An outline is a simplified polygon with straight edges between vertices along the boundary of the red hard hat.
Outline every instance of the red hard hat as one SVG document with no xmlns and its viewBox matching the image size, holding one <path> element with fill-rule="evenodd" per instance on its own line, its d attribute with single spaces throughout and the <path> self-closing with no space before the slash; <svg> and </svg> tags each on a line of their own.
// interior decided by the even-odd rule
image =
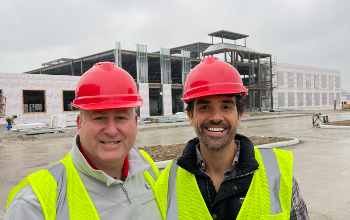
<svg viewBox="0 0 350 220">
<path fill-rule="evenodd" d="M 75 93 L 75 99 L 72 104 L 74 107 L 86 110 L 113 109 L 111 108 L 127 108 L 140 107 L 144 101 L 138 96 L 136 83 L 130 74 L 121 68 L 117 67 L 113 62 L 101 62 L 95 64 L 92 68 L 85 72 L 78 82 Z"/>
<path fill-rule="evenodd" d="M 184 90 L 184 94 L 182 99 L 186 104 L 190 100 L 195 98 L 213 95 L 226 94 L 241 94 L 242 99 L 246 94 L 249 89 L 246 89 L 238 72 L 233 66 L 225 62 L 221 61 L 215 57 L 209 57 L 203 59 L 188 75 L 185 83 Z"/>
</svg>

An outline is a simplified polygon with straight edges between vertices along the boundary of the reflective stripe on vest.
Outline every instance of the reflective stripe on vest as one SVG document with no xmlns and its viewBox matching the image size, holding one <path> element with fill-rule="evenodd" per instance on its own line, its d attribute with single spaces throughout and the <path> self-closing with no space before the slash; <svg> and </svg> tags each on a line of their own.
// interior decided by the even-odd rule
<svg viewBox="0 0 350 220">
<path fill-rule="evenodd" d="M 259 164 L 259 170 L 254 173 L 253 179 L 247 194 L 237 218 L 238 219 L 264 219 L 273 216 L 277 219 L 289 219 L 291 206 L 292 186 L 292 170 L 293 158 L 291 152 L 275 149 L 262 149 L 254 148 L 255 152 L 255 157 Z M 200 213 L 200 219 L 212 219 L 200 192 L 194 175 L 184 170 L 176 164 L 175 159 L 170 166 L 170 169 L 166 169 L 162 172 L 169 172 L 163 174 L 157 183 L 157 191 L 161 194 L 157 196 L 162 197 L 162 193 L 167 195 L 166 207 L 165 201 L 161 201 L 160 206 L 162 214 L 166 211 L 166 220 L 185 219 L 196 219 Z M 183 189 L 189 189 L 197 192 L 197 187 L 199 192 L 194 195 L 183 195 Z M 185 175 L 189 175 L 195 178 L 190 181 L 184 181 L 181 186 L 179 182 L 183 179 Z M 186 196 L 192 198 L 186 205 L 183 201 Z M 162 178 L 167 178 L 167 192 L 165 186 L 165 182 Z M 189 209 L 184 211 L 180 206 L 185 206 Z M 203 212 L 207 209 L 207 213 Z M 182 217 L 179 215 L 185 215 Z"/>
<path fill-rule="evenodd" d="M 279 194 L 280 190 L 280 185 L 281 175 L 278 164 L 277 160 L 276 155 L 273 151 L 273 149 L 259 149 L 262 159 L 264 164 L 269 191 L 270 201 L 271 215 L 275 215 L 281 213 L 282 211 Z"/>
<path fill-rule="evenodd" d="M 14 197 L 23 187 L 29 183 L 33 189 L 39 200 L 46 220 L 60 220 L 73 219 L 96 220 L 100 219 L 97 212 L 86 190 L 74 165 L 71 159 L 70 153 L 65 158 L 49 168 L 49 170 L 40 170 L 28 176 L 17 186 L 10 192 L 7 203 L 7 208 Z M 149 182 L 154 190 L 156 180 L 159 175 L 158 169 L 152 159 L 145 152 L 141 152 L 144 157 L 152 166 L 151 168 L 143 173 L 145 179 Z"/>
<path fill-rule="evenodd" d="M 168 210 L 167 208 L 166 219 L 169 220 L 175 220 L 179 219 L 178 214 L 177 200 L 176 187 L 176 177 L 179 166 L 175 163 L 177 163 L 177 159 L 176 159 L 172 162 L 169 173 L 168 185 L 167 204 Z"/>
<path fill-rule="evenodd" d="M 57 190 L 56 211 L 56 220 L 68 220 L 70 219 L 69 215 L 69 211 L 67 195 L 67 185 L 66 168 L 63 163 L 58 163 L 53 167 L 52 167 L 48 170 L 52 176 L 56 181 L 57 185 Z"/>
</svg>

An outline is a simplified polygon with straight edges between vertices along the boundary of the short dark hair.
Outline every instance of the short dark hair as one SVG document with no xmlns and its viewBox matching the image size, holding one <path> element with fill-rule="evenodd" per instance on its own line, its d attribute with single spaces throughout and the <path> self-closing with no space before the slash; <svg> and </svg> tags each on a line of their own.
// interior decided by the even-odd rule
<svg viewBox="0 0 350 220">
<path fill-rule="evenodd" d="M 240 95 L 234 94 L 228 94 L 226 95 L 230 97 L 236 96 L 236 106 L 237 112 L 238 114 L 242 113 L 242 115 L 245 107 L 243 100 L 243 99 Z M 196 99 L 192 99 L 190 100 L 189 100 L 185 110 L 188 112 L 190 112 L 193 117 L 194 104 L 194 100 Z M 221 95 L 225 95 L 227 94 L 219 94 Z"/>
</svg>

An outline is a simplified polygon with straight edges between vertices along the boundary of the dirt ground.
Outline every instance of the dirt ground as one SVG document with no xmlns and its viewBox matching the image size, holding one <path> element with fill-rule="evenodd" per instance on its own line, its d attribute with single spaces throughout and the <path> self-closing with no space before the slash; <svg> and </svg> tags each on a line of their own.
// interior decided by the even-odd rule
<svg viewBox="0 0 350 220">
<path fill-rule="evenodd" d="M 76 130 L 72 130 L 61 133 L 56 132 L 56 133 L 43 134 L 39 135 L 27 135 L 21 132 L 4 131 L 3 127 L 0 131 L 0 145 L 2 144 L 11 143 L 11 145 L 14 145 L 23 143 L 23 141 L 35 145 L 36 142 L 57 140 L 58 141 L 63 140 L 61 138 L 74 137 L 76 133 Z M 151 157 L 155 161 L 159 161 L 170 160 L 176 158 L 180 156 L 186 144 L 177 144 L 164 146 L 159 145 L 153 146 L 140 147 L 139 149 L 146 151 Z M 291 140 L 293 140 L 289 138 L 279 137 L 259 137 L 253 136 L 249 137 L 255 146 L 265 144 Z"/>
<path fill-rule="evenodd" d="M 340 126 L 350 126 L 350 120 L 345 120 L 343 121 L 337 121 L 333 122 L 325 123 L 325 125 L 329 125 Z"/>
<path fill-rule="evenodd" d="M 138 149 L 143 150 L 147 152 L 153 160 L 157 162 L 158 161 L 171 160 L 181 156 L 183 150 L 185 146 L 185 144 L 178 144 L 174 145 L 170 145 L 164 146 L 159 145 L 155 146 L 149 146 L 140 148 Z M 273 143 L 292 140 L 291 138 L 277 137 L 259 137 L 253 136 L 248 138 L 253 142 L 254 146 L 271 143 Z"/>
</svg>

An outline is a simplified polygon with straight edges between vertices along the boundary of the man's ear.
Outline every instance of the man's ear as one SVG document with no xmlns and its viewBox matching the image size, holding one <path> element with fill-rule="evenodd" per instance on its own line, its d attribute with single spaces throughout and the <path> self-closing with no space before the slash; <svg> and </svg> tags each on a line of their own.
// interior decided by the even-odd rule
<svg viewBox="0 0 350 220">
<path fill-rule="evenodd" d="M 138 121 L 137 120 L 137 114 L 135 112 L 135 122 L 136 126 Z"/>
<path fill-rule="evenodd" d="M 189 122 L 191 126 L 194 126 L 193 117 L 193 115 L 189 112 L 187 112 L 187 114 L 189 118 Z"/>
<path fill-rule="evenodd" d="M 82 120 L 83 120 L 81 115 L 79 114 L 77 117 L 76 124 L 77 122 L 77 126 L 78 136 L 80 133 L 81 126 Z"/>
<path fill-rule="evenodd" d="M 237 126 L 238 128 L 241 124 L 241 119 L 243 115 L 243 113 L 239 113 L 238 116 Z"/>
</svg>

